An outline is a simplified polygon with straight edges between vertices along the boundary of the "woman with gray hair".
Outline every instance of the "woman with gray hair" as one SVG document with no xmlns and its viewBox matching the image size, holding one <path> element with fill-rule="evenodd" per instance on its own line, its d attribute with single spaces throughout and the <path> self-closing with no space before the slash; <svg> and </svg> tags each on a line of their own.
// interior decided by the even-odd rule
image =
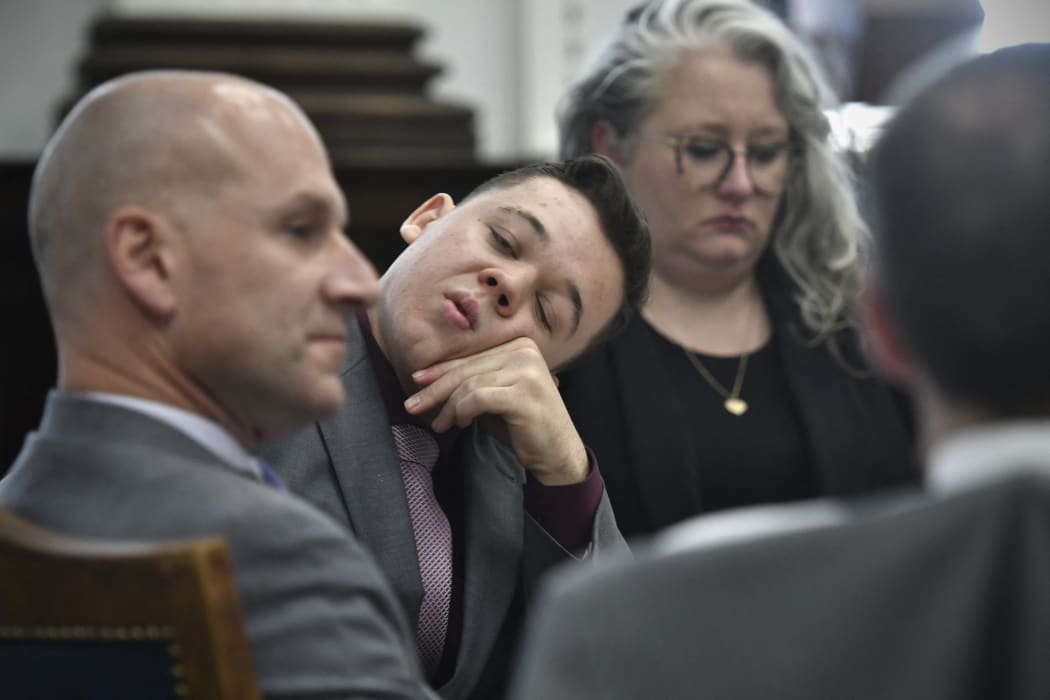
<svg viewBox="0 0 1050 700">
<path fill-rule="evenodd" d="M 654 249 L 649 300 L 626 332 L 561 376 L 561 387 L 580 433 L 596 453 L 622 531 L 628 536 L 650 532 L 697 513 L 745 505 L 855 493 L 915 478 L 910 416 L 899 395 L 871 374 L 860 351 L 854 318 L 867 232 L 854 199 L 850 171 L 831 145 L 824 110 L 832 96 L 806 48 L 775 15 L 745 0 L 656 0 L 634 10 L 594 63 L 563 99 L 560 112 L 563 158 L 595 151 L 615 161 L 649 221 Z"/>
</svg>

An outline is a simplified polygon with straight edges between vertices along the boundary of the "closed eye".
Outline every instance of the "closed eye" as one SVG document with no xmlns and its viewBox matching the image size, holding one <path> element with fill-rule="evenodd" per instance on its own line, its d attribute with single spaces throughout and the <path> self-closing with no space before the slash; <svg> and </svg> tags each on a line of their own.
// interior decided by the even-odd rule
<svg viewBox="0 0 1050 700">
<path fill-rule="evenodd" d="M 305 240 L 313 238 L 322 231 L 323 228 L 312 222 L 300 222 L 291 224 L 286 227 L 287 232 L 297 239 Z"/>
<path fill-rule="evenodd" d="M 541 323 L 548 334 L 553 334 L 553 328 L 546 311 L 543 296 L 537 295 L 536 300 L 537 312 Z"/>
<path fill-rule="evenodd" d="M 699 162 L 708 161 L 719 157 L 726 147 L 724 143 L 715 142 L 695 141 L 691 140 L 686 143 L 683 148 L 684 153 L 694 160 Z"/>
<path fill-rule="evenodd" d="M 518 255 L 509 239 L 494 228 L 490 227 L 489 230 L 494 245 L 498 250 L 514 259 L 517 259 Z"/>
<path fill-rule="evenodd" d="M 787 147 L 787 144 L 777 144 L 765 146 L 754 146 L 748 148 L 748 156 L 751 162 L 760 165 L 770 164 L 783 154 Z"/>
</svg>

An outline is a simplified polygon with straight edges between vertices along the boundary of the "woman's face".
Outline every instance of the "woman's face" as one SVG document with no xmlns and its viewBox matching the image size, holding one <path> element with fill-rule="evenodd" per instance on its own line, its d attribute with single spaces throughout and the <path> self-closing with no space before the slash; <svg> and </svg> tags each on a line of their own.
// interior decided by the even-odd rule
<svg viewBox="0 0 1050 700">
<path fill-rule="evenodd" d="M 749 278 L 769 239 L 771 228 L 781 200 L 790 160 L 788 124 L 774 102 L 773 79 L 766 68 L 758 64 L 741 62 L 723 49 L 688 54 L 666 74 L 653 112 L 643 122 L 630 153 L 610 153 L 617 161 L 633 195 L 647 215 L 653 237 L 653 275 L 670 285 L 711 292 L 726 289 Z"/>
</svg>

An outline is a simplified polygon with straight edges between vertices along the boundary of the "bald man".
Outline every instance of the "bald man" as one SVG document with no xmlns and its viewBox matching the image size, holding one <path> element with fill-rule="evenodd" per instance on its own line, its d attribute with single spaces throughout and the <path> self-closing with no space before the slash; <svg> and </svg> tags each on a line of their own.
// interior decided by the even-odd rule
<svg viewBox="0 0 1050 700">
<path fill-rule="evenodd" d="M 222 74 L 163 72 L 134 74 L 103 85 L 80 101 L 49 142 L 34 174 L 30 203 L 30 236 L 58 346 L 59 376 L 38 432 L 30 435 L 8 476 L 0 484 L 0 506 L 50 529 L 85 536 L 164 539 L 220 534 L 229 546 L 260 688 L 268 696 L 428 698 L 405 620 L 371 558 L 342 528 L 288 493 L 255 454 L 257 445 L 334 412 L 345 397 L 339 375 L 345 359 L 346 317 L 376 300 L 378 289 L 374 269 L 342 234 L 348 211 L 316 131 L 287 97 L 257 84 Z"/>
</svg>

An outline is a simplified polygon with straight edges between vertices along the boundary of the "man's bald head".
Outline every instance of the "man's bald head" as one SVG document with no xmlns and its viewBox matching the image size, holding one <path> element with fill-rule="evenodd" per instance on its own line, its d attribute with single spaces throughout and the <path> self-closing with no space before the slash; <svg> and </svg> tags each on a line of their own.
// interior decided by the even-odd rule
<svg viewBox="0 0 1050 700">
<path fill-rule="evenodd" d="M 279 134 L 293 122 L 307 129 L 320 144 L 320 139 L 296 106 L 282 94 L 242 78 L 218 73 L 160 71 L 131 74 L 100 85 L 77 103 L 47 145 L 34 174 L 29 207 L 30 236 L 45 293 L 57 329 L 76 315 L 71 313 L 83 300 L 88 304 L 102 267 L 104 230 L 110 214 L 120 206 L 139 206 L 166 217 L 176 226 L 184 227 L 191 218 L 205 216 L 217 189 L 252 168 L 253 156 L 268 132 Z"/>
</svg>

